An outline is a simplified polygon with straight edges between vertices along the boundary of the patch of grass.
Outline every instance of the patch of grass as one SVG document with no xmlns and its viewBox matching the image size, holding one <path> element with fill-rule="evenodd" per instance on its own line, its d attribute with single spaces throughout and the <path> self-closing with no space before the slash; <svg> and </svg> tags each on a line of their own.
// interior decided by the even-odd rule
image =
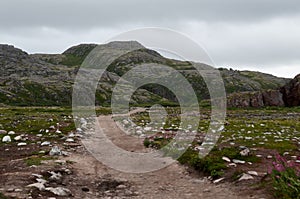
<svg viewBox="0 0 300 199">
<path fill-rule="evenodd" d="M 0 191 L 0 199 L 8 199 L 8 197 L 7 197 L 2 193 Z"/>
<path fill-rule="evenodd" d="M 36 166 L 41 165 L 42 161 L 51 160 L 54 158 L 48 157 L 33 156 L 31 157 L 30 157 L 26 159 L 25 158 L 25 162 L 27 166 L 31 166 L 36 165 Z"/>
</svg>

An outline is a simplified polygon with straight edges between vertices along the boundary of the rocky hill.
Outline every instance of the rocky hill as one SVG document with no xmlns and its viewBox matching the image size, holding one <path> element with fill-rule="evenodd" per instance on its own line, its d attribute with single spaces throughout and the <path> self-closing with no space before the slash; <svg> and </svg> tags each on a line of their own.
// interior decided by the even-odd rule
<svg viewBox="0 0 300 199">
<path fill-rule="evenodd" d="M 97 45 L 95 44 L 83 44 L 69 48 L 61 54 L 35 54 L 31 55 L 21 50 L 9 45 L 0 45 L 0 104 L 4 105 L 39 106 L 50 106 L 54 105 L 67 106 L 71 106 L 71 98 L 72 86 L 78 69 L 86 57 Z M 109 66 L 108 71 L 104 74 L 103 81 L 98 87 L 96 94 L 96 105 L 105 105 L 110 103 L 110 97 L 113 87 L 120 77 L 136 65 L 142 63 L 154 63 L 167 65 L 179 71 L 191 84 L 196 92 L 199 100 L 208 99 L 209 95 L 204 82 L 202 78 L 192 66 L 191 62 L 186 62 L 165 58 L 155 51 L 146 48 L 137 42 L 114 42 L 102 45 L 103 49 L 109 53 L 109 49 L 126 47 L 126 45 L 135 45 L 139 49 L 126 54 L 120 57 Z M 219 68 L 224 80 L 226 90 L 228 94 L 236 92 L 250 92 L 281 88 L 288 83 L 291 79 L 279 78 L 271 75 L 258 72 L 230 70 Z M 164 87 L 155 85 L 147 85 L 137 91 L 132 98 L 133 103 L 145 104 L 155 102 L 170 104 L 176 102 L 176 97 L 169 90 Z M 285 97 L 290 99 L 289 94 L 289 88 L 286 88 L 286 92 Z M 211 67 L 204 64 L 197 64 L 203 67 Z M 261 94 L 256 97 L 261 98 Z"/>
</svg>

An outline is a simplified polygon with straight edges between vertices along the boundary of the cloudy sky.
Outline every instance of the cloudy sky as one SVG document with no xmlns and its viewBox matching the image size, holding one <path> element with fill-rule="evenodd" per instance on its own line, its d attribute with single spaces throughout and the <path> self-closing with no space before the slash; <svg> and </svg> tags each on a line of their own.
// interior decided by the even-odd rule
<svg viewBox="0 0 300 199">
<path fill-rule="evenodd" d="M 159 27 L 172 29 L 185 34 L 205 48 L 208 53 L 218 67 L 230 67 L 235 69 L 256 70 L 284 77 L 293 77 L 300 72 L 300 0 L 188 0 L 183 1 L 171 0 L 50 0 L 0 0 L 0 43 L 12 44 L 30 53 L 60 53 L 70 46 L 81 43 L 103 43 L 118 34 L 129 30 L 146 27 Z"/>
</svg>

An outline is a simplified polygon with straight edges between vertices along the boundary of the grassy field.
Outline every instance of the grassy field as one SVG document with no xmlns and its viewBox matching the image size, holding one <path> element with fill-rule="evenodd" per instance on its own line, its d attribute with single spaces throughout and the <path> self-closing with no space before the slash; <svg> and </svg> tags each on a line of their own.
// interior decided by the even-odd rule
<svg viewBox="0 0 300 199">
<path fill-rule="evenodd" d="M 240 178 L 242 174 L 251 171 L 256 171 L 260 177 L 249 182 L 252 187 L 260 188 L 281 186 L 282 184 L 273 185 L 274 181 L 272 177 L 272 167 L 278 156 L 282 157 L 297 170 L 300 164 L 300 153 L 299 149 L 300 143 L 300 108 L 275 108 L 253 109 L 234 109 L 228 110 L 224 129 L 218 142 L 208 156 L 200 158 L 198 154 L 198 149 L 201 145 L 205 136 L 210 123 L 210 108 L 202 108 L 196 138 L 189 148 L 177 161 L 196 170 L 205 175 L 210 176 L 213 180 L 223 178 L 228 181 L 235 182 Z M 26 144 L 39 144 L 44 141 L 58 141 L 67 134 L 75 130 L 75 126 L 72 114 L 72 109 L 68 107 L 8 107 L 4 108 L 0 108 L 0 130 L 13 131 L 16 133 L 11 135 L 12 143 L 6 143 L 0 142 L 0 146 L 15 145 L 19 142 L 13 139 L 19 135 L 25 135 L 28 139 Z M 150 118 L 147 112 L 139 113 L 131 116 L 131 120 L 135 123 L 135 128 L 142 129 L 144 136 L 144 146 L 160 149 L 170 142 L 180 128 L 180 109 L 175 107 L 166 109 L 167 115 L 166 121 L 156 121 L 156 127 L 155 132 L 148 133 L 144 130 L 150 122 Z M 28 158 L 24 160 L 28 166 L 33 165 L 38 165 L 42 161 L 48 159 L 33 156 L 37 154 L 28 154 Z M 97 108 L 97 114 L 111 114 L 110 108 Z M 246 148 L 250 150 L 249 155 L 243 156 L 240 152 Z M 230 162 L 224 161 L 224 157 L 230 158 Z M 300 191 L 300 185 L 296 184 L 296 190 Z M 58 128 L 62 133 L 60 134 L 55 133 Z M 0 134 L 0 140 L 7 134 Z M 234 159 L 244 163 L 234 163 Z M 42 139 L 38 134 L 43 134 Z M 278 196 L 283 196 L 281 192 Z"/>
</svg>

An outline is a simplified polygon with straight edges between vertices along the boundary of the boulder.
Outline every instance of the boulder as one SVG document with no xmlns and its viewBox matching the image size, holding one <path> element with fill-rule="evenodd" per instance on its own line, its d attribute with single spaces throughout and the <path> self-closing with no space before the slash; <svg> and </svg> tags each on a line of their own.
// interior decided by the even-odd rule
<svg viewBox="0 0 300 199">
<path fill-rule="evenodd" d="M 281 92 L 278 90 L 266 90 L 268 91 L 263 91 L 262 95 L 263 97 L 263 101 L 265 106 L 284 106 L 285 104 L 283 100 L 283 96 Z"/>
<path fill-rule="evenodd" d="M 300 74 L 297 75 L 297 76 L 286 85 L 281 88 L 280 90 L 283 96 L 283 100 L 286 106 L 290 107 L 295 106 L 300 106 Z"/>
</svg>

